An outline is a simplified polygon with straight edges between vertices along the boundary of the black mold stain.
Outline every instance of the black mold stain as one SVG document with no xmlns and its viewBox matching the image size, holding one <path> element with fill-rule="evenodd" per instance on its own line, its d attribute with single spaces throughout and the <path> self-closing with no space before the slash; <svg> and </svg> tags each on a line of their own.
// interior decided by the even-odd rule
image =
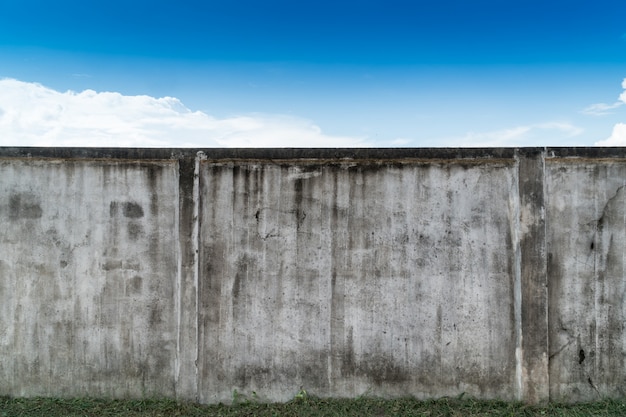
<svg viewBox="0 0 626 417">
<path fill-rule="evenodd" d="M 204 259 L 203 271 L 202 273 L 203 279 L 198 282 L 198 292 L 203 297 L 199 300 L 203 313 L 203 319 L 204 326 L 215 325 L 220 322 L 221 312 L 220 306 L 226 302 L 222 294 L 222 283 L 221 278 L 224 272 L 224 262 L 218 261 L 223 258 L 225 252 L 222 246 L 218 244 L 214 245 L 210 245 L 204 244 L 201 249 L 201 254 L 200 259 Z"/>
<path fill-rule="evenodd" d="M 301 230 L 300 229 L 303 223 L 307 216 L 305 211 L 301 209 L 296 209 L 294 214 L 296 215 L 297 223 L 297 230 Z"/>
<path fill-rule="evenodd" d="M 273 364 L 268 358 L 254 357 L 254 363 L 246 363 L 234 369 L 224 369 L 224 367 L 218 367 L 215 371 L 215 376 L 218 381 L 231 381 L 237 386 L 242 388 L 254 386 L 269 386 L 283 383 L 287 380 L 298 381 L 298 386 L 303 387 L 317 387 L 320 389 L 327 389 L 329 386 L 328 373 L 326 367 L 318 365 L 325 361 L 328 355 L 328 351 L 317 351 L 301 355 L 297 361 L 294 358 L 293 363 L 286 363 L 285 365 Z"/>
<path fill-rule="evenodd" d="M 371 368 L 371 372 L 374 383 L 380 386 L 384 383 L 403 383 L 410 380 L 410 377 L 402 367 L 388 361 L 382 361 L 374 363 Z"/>
<path fill-rule="evenodd" d="M 114 217 L 118 214 L 118 209 L 121 205 L 124 217 L 131 218 L 140 218 L 144 216 L 144 211 L 141 205 L 137 203 L 133 202 L 128 202 L 120 203 L 115 201 L 111 201 L 109 209 L 109 213 L 110 217 Z"/>
<path fill-rule="evenodd" d="M 235 275 L 233 284 L 231 292 L 232 298 L 233 316 L 237 315 L 240 303 L 241 302 L 240 297 L 242 290 L 245 290 L 246 280 L 247 279 L 249 264 L 248 266 L 249 259 L 245 256 L 239 260 L 238 265 L 237 271 Z"/>
<path fill-rule="evenodd" d="M 268 213 L 269 208 L 261 208 L 256 210 L 255 215 L 256 222 L 257 226 L 257 232 L 258 236 L 261 240 L 265 241 L 270 238 L 274 238 L 282 236 L 277 232 L 275 227 L 272 227 L 269 231 L 263 230 L 264 226 L 267 228 L 267 221 Z"/>
<path fill-rule="evenodd" d="M 303 180 L 299 177 L 294 183 L 295 205 L 296 225 L 297 230 L 300 230 L 301 224 L 302 223 L 301 219 L 302 213 L 305 213 L 302 211 L 303 193 Z M 306 215 L 303 216 L 302 219 L 303 220 Z"/>
<path fill-rule="evenodd" d="M 241 291 L 241 282 L 242 278 L 241 275 L 241 271 L 238 271 L 235 276 L 232 289 L 232 297 L 234 302 L 238 299 L 240 291 Z"/>
<path fill-rule="evenodd" d="M 583 349 L 580 349 L 579 354 L 579 356 L 578 363 L 581 364 L 584 362 L 585 358 L 585 353 Z"/>
<path fill-rule="evenodd" d="M 157 217 L 159 209 L 158 183 L 158 182 L 162 169 L 162 167 L 154 165 L 150 165 L 152 166 L 148 166 L 147 173 L 149 185 L 151 193 L 150 214 Z"/>
<path fill-rule="evenodd" d="M 140 223 L 132 222 L 128 224 L 127 232 L 128 230 L 128 237 L 132 240 L 138 240 L 141 235 L 143 232 L 143 227 Z"/>
<path fill-rule="evenodd" d="M 103 264 L 101 265 L 101 269 L 107 271 L 109 271 L 118 269 L 122 269 L 122 261 L 120 260 L 108 260 Z"/>
<path fill-rule="evenodd" d="M 614 201 L 620 201 L 620 195 L 624 192 L 625 186 L 620 186 L 618 188 L 613 196 L 609 198 L 603 209 L 602 214 L 596 223 L 598 232 L 603 231 L 608 216 L 609 218 L 611 214 L 611 210 L 614 206 Z"/>
<path fill-rule="evenodd" d="M 128 218 L 140 218 L 144 216 L 144 212 L 143 208 L 139 204 L 132 202 L 125 202 L 123 206 L 123 215 Z"/>
<path fill-rule="evenodd" d="M 381 386 L 384 384 L 401 384 L 411 380 L 411 374 L 406 369 L 404 365 L 398 363 L 393 359 L 384 355 L 367 355 L 356 365 L 355 374 L 362 377 L 365 377 L 371 381 L 377 386 Z"/>
<path fill-rule="evenodd" d="M 158 303 L 159 302 L 154 301 L 150 306 L 149 324 L 152 326 L 156 325 L 162 322 L 162 310 Z"/>
<path fill-rule="evenodd" d="M 24 219 L 36 219 L 42 217 L 42 209 L 35 196 L 27 194 L 14 194 L 10 196 L 9 203 L 9 217 L 11 220 Z"/>
<path fill-rule="evenodd" d="M 135 276 L 127 282 L 127 292 L 134 293 L 140 293 L 142 288 L 143 280 L 141 276 Z"/>
</svg>

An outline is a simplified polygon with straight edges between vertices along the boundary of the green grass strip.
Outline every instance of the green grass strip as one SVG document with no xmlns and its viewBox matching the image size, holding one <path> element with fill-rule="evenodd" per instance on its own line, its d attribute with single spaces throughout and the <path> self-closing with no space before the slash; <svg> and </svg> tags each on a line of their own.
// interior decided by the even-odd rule
<svg viewBox="0 0 626 417">
<path fill-rule="evenodd" d="M 626 416 L 626 401 L 607 400 L 598 402 L 572 405 L 560 404 L 552 404 L 533 406 L 517 403 L 493 401 L 461 400 L 447 398 L 429 401 L 420 401 L 413 399 L 393 399 L 389 400 L 373 398 L 345 399 L 323 399 L 305 396 L 298 396 L 288 403 L 263 403 L 247 400 L 231 405 L 205 405 L 167 400 L 115 400 L 93 399 L 20 398 L 0 397 L 0 417 L 34 416 L 61 417 L 120 416 L 139 417 L 192 416 L 215 417 L 265 417 L 291 416 L 296 417 L 320 416 L 345 417 L 424 416 L 435 417 L 496 416 L 559 416 L 563 417 L 602 416 Z"/>
</svg>

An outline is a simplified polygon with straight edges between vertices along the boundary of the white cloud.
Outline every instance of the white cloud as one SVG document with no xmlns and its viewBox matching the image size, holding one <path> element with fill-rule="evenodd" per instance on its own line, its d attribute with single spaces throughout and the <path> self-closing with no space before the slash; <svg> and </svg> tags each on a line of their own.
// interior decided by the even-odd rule
<svg viewBox="0 0 626 417">
<path fill-rule="evenodd" d="M 626 146 L 626 123 L 617 123 L 613 128 L 612 133 L 610 137 L 604 140 L 595 143 L 596 146 Z"/>
<path fill-rule="evenodd" d="M 599 103 L 593 104 L 582 110 L 580 112 L 584 114 L 596 116 L 600 116 L 612 114 L 615 112 L 609 111 L 621 107 L 624 103 L 624 97 L 626 97 L 623 93 L 620 97 L 620 101 L 616 102 L 612 104 Z"/>
<path fill-rule="evenodd" d="M 599 141 L 594 144 L 597 146 L 626 146 L 626 123 L 618 123 L 614 125 L 612 133 L 610 137 L 604 140 Z M 623 91 L 619 97 L 620 103 L 618 104 L 626 104 L 626 91 Z M 626 90 L 626 77 L 621 84 L 622 88 Z"/>
<path fill-rule="evenodd" d="M 412 140 L 407 138 L 396 138 L 389 141 L 384 141 L 384 146 L 397 147 L 402 147 L 411 146 Z"/>
<path fill-rule="evenodd" d="M 626 103 L 626 91 L 624 91 L 620 94 L 619 99 L 622 103 Z M 622 83 L 622 88 L 625 90 L 626 90 L 626 82 L 626 78 L 625 78 Z"/>
<path fill-rule="evenodd" d="M 301 118 L 276 115 L 248 115 L 219 119 L 199 111 L 190 111 L 179 99 L 170 97 L 128 96 L 113 92 L 97 92 L 92 90 L 59 92 L 36 83 L 31 83 L 10 79 L 0 79 L 0 146 L 69 146 L 130 147 L 337 147 L 372 146 L 363 138 L 325 135 L 314 123 Z"/>
<path fill-rule="evenodd" d="M 548 122 L 523 126 L 519 126 L 495 131 L 485 132 L 469 132 L 465 136 L 458 138 L 450 138 L 445 140 L 445 146 L 470 147 L 507 147 L 530 146 L 543 146 L 557 143 L 560 139 L 578 136 L 583 133 L 583 129 L 566 122 Z"/>
<path fill-rule="evenodd" d="M 612 104 L 600 103 L 593 104 L 582 110 L 580 112 L 584 114 L 596 116 L 600 116 L 604 115 L 613 114 L 610 110 L 615 109 L 625 104 L 626 104 L 626 91 L 622 92 L 618 99 L 618 101 Z M 622 82 L 622 88 L 626 90 L 626 77 Z"/>
</svg>

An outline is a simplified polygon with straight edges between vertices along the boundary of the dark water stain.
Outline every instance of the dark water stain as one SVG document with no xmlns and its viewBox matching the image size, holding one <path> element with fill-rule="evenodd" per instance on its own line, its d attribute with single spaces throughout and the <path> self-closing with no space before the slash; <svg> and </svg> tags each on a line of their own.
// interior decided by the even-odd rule
<svg viewBox="0 0 626 417">
<path fill-rule="evenodd" d="M 200 258 L 203 262 L 202 273 L 202 278 L 198 283 L 198 292 L 200 295 L 200 306 L 202 310 L 203 322 L 205 326 L 209 323 L 214 325 L 220 322 L 220 306 L 227 301 L 222 295 L 222 279 L 226 266 L 224 263 L 225 250 L 223 244 L 218 242 L 212 245 L 204 244 L 201 249 Z"/>
<path fill-rule="evenodd" d="M 163 312 L 161 307 L 158 302 L 159 301 L 154 301 L 150 304 L 150 308 L 149 321 L 150 326 L 154 326 L 160 323 L 162 323 L 162 314 Z"/>
<path fill-rule="evenodd" d="M 259 366 L 251 365 L 247 364 L 235 370 L 234 375 L 234 380 L 238 386 L 243 387 L 248 387 L 253 381 L 257 384 L 264 382 L 272 382 L 272 371 L 270 367 Z"/>
<path fill-rule="evenodd" d="M 384 384 L 402 384 L 412 380 L 411 374 L 411 370 L 407 368 L 405 364 L 400 363 L 392 358 L 382 354 L 367 354 L 356 364 L 354 374 L 360 377 L 364 377 L 370 380 L 377 386 L 381 386 Z"/>
<path fill-rule="evenodd" d="M 126 287 L 127 291 L 126 292 L 128 293 L 137 294 L 141 292 L 143 283 L 143 280 L 141 276 L 135 276 L 129 280 L 128 281 Z"/>
<path fill-rule="evenodd" d="M 245 294 L 249 270 L 251 260 L 246 256 L 244 256 L 239 259 L 237 266 L 237 271 L 235 275 L 231 292 L 232 300 L 232 314 L 235 319 L 239 318 L 240 309 L 245 309 L 246 307 L 244 303 L 242 303 L 242 297 L 245 301 Z"/>
<path fill-rule="evenodd" d="M 101 265 L 101 269 L 107 271 L 119 269 L 122 269 L 122 261 L 120 260 L 107 260 Z"/>
<path fill-rule="evenodd" d="M 123 215 L 128 218 L 140 218 L 144 216 L 144 211 L 141 205 L 138 204 L 133 202 L 125 202 L 123 205 Z"/>
<path fill-rule="evenodd" d="M 233 302 L 237 302 L 241 288 L 241 282 L 242 278 L 240 273 L 238 272 L 235 276 L 233 284 L 231 293 L 232 295 Z"/>
<path fill-rule="evenodd" d="M 151 195 L 150 212 L 151 216 L 157 216 L 159 209 L 159 189 L 158 187 L 162 173 L 164 168 L 158 165 L 149 165 L 146 171 Z"/>
<path fill-rule="evenodd" d="M 111 200 L 109 207 L 109 215 L 110 217 L 114 217 L 117 215 L 118 207 L 118 202 L 112 201 Z"/>
<path fill-rule="evenodd" d="M 143 233 L 143 226 L 139 223 L 133 221 L 128 224 L 127 230 L 129 239 L 135 241 L 139 239 Z"/>
<path fill-rule="evenodd" d="M 232 298 L 234 303 L 238 301 L 239 296 L 243 286 L 242 282 L 247 274 L 247 265 L 244 261 L 240 261 L 238 269 L 235 275 L 232 288 Z"/>
<path fill-rule="evenodd" d="M 293 354 L 282 352 L 276 352 L 276 359 L 271 361 L 250 355 L 251 363 L 242 364 L 233 370 L 227 369 L 217 369 L 214 375 L 218 381 L 232 380 L 235 385 L 243 389 L 249 389 L 255 386 L 271 386 L 277 384 L 283 384 L 287 381 L 292 381 L 294 387 L 315 387 L 319 389 L 327 389 L 329 386 L 328 369 L 325 365 L 329 354 L 328 350 L 312 350 L 314 351 L 303 352 L 296 358 Z"/>
<path fill-rule="evenodd" d="M 300 177 L 294 181 L 295 212 L 294 213 L 296 216 L 296 227 L 299 232 L 303 221 L 306 215 L 302 207 L 303 199 L 303 181 Z"/>
<path fill-rule="evenodd" d="M 43 211 L 37 197 L 30 194 L 12 194 L 9 199 L 9 217 L 11 220 L 24 219 L 37 219 L 42 217 Z"/>
<path fill-rule="evenodd" d="M 115 217 L 117 214 L 121 206 L 123 216 L 129 218 L 140 218 L 144 216 L 144 211 L 142 206 L 135 202 L 123 202 L 111 201 L 109 208 L 109 213 L 110 217 Z"/>
</svg>

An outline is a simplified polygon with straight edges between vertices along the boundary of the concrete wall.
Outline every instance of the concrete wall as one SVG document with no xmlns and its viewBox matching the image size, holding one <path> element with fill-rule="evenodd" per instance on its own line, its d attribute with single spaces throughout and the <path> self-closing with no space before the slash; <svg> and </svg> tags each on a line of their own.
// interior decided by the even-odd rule
<svg viewBox="0 0 626 417">
<path fill-rule="evenodd" d="M 40 160 L 0 159 L 0 371 L 0 389 L 11 395 L 55 395 L 136 396 L 156 394 L 172 396 L 176 393 L 174 381 L 177 337 L 177 311 L 176 292 L 178 267 L 177 238 L 177 171 L 175 162 L 129 162 L 90 160 Z"/>
<path fill-rule="evenodd" d="M 288 400 L 303 387 L 312 395 L 343 397 L 366 395 L 431 397 L 467 395 L 479 398 L 574 401 L 624 396 L 625 359 L 624 246 L 626 235 L 626 162 L 623 149 L 343 149 L 185 150 L 0 148 L 0 395 L 141 397 L 160 396 L 209 402 L 230 401 L 234 391 L 266 400 Z"/>
<path fill-rule="evenodd" d="M 626 397 L 626 338 L 625 267 L 626 245 L 626 159 L 584 159 L 552 158 L 546 165 L 547 216 L 553 224 L 548 229 L 548 275 L 550 279 L 549 327 L 550 349 L 550 397 L 559 400 L 592 400 L 601 396 Z"/>
</svg>

